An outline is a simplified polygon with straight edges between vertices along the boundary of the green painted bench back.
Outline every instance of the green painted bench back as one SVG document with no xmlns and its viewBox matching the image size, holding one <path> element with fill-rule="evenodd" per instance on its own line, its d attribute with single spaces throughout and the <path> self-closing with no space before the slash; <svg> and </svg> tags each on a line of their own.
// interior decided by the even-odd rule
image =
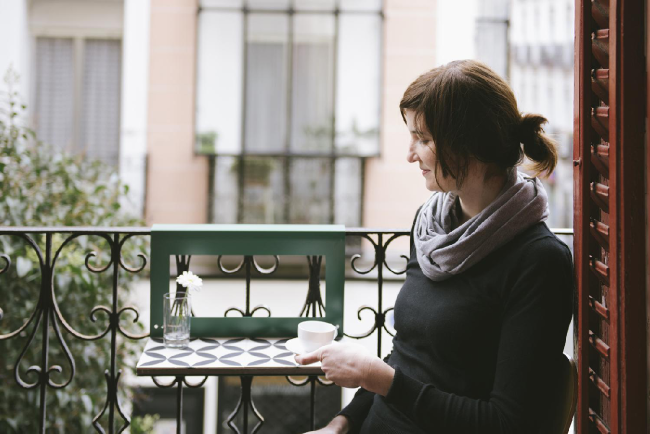
<svg viewBox="0 0 650 434">
<path fill-rule="evenodd" d="M 318 319 L 337 325 L 342 334 L 343 325 L 344 268 L 345 264 L 345 227 L 341 225 L 153 225 L 151 235 L 151 313 L 150 328 L 152 337 L 162 337 L 163 311 L 163 295 L 170 290 L 170 257 L 177 255 L 318 255 L 326 257 L 325 277 L 326 281 L 324 302 L 326 308 L 325 317 Z M 191 321 L 191 337 L 296 337 L 297 324 L 306 318 L 254 317 L 223 317 L 219 318 L 193 317 Z"/>
</svg>

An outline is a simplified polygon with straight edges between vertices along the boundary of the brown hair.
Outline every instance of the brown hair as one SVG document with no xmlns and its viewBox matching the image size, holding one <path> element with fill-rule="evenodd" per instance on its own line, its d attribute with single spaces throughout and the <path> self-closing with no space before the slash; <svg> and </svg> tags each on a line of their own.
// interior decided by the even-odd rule
<svg viewBox="0 0 650 434">
<path fill-rule="evenodd" d="M 437 161 L 436 178 L 440 169 L 444 177 L 451 176 L 461 186 L 468 174 L 470 157 L 488 164 L 492 164 L 502 171 L 521 164 L 525 155 L 535 163 L 531 166 L 537 176 L 543 173 L 550 176 L 557 163 L 556 143 L 545 134 L 541 126 L 548 120 L 538 114 L 522 114 L 518 111 L 516 99 L 509 85 L 485 64 L 472 60 L 459 60 L 433 69 L 417 78 L 406 90 L 400 104 L 402 116 L 406 123 L 405 110 L 410 109 L 416 113 L 415 122 L 421 126 L 423 121 L 433 139 Z"/>
</svg>

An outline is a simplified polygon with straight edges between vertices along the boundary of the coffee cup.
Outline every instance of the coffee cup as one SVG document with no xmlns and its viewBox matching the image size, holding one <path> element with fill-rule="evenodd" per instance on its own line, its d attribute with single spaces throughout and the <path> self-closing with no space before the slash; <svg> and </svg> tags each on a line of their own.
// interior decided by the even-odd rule
<svg viewBox="0 0 650 434">
<path fill-rule="evenodd" d="M 327 322 L 310 320 L 299 323 L 298 328 L 298 339 L 302 348 L 306 352 L 312 352 L 323 346 L 330 344 L 336 337 L 338 333 L 337 327 Z"/>
</svg>

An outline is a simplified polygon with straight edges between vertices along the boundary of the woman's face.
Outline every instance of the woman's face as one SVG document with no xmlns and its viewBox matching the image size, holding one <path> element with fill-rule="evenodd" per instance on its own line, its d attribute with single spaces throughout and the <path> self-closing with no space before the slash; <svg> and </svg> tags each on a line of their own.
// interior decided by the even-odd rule
<svg viewBox="0 0 650 434">
<path fill-rule="evenodd" d="M 457 185 L 452 178 L 446 178 L 439 175 L 436 181 L 435 170 L 437 162 L 435 152 L 435 146 L 430 134 L 425 125 L 416 125 L 415 119 L 416 115 L 415 111 L 407 109 L 405 112 L 406 122 L 410 135 L 410 142 L 406 160 L 411 163 L 417 163 L 425 180 L 425 185 L 428 190 L 445 192 L 455 190 Z"/>
</svg>

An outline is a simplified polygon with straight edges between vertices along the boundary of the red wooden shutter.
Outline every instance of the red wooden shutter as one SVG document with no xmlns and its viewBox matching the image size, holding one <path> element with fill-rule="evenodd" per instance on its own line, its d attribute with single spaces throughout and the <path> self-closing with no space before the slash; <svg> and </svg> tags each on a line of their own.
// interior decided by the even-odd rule
<svg viewBox="0 0 650 434">
<path fill-rule="evenodd" d="M 576 326 L 579 387 L 577 433 L 643 433 L 647 432 L 646 411 L 645 242 L 644 141 L 646 98 L 645 94 L 644 21 L 644 2 L 640 0 L 576 0 L 574 163 L 574 197 L 575 261 L 578 293 Z"/>
</svg>

